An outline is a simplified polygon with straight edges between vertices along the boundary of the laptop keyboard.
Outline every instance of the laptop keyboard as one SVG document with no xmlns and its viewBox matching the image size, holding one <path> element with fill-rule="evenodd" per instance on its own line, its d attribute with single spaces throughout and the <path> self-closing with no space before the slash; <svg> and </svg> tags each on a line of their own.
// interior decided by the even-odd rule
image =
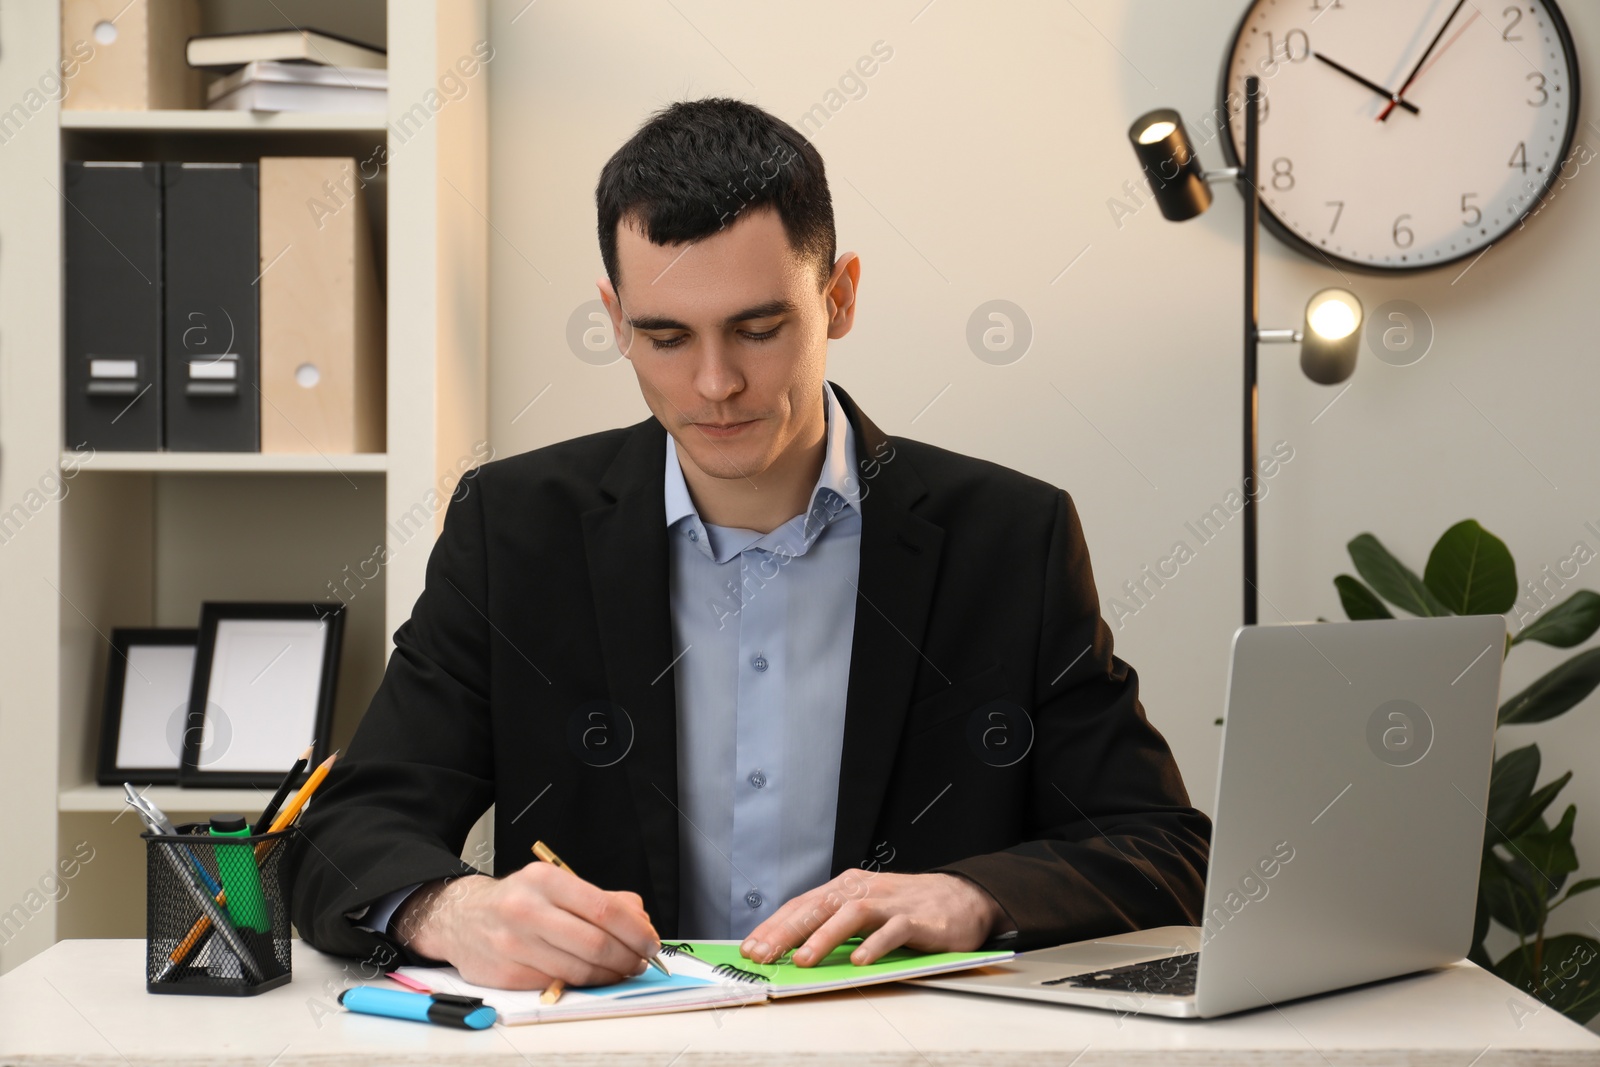
<svg viewBox="0 0 1600 1067">
<path fill-rule="evenodd" d="M 1085 989 L 1182 997 L 1195 995 L 1198 953 L 1187 953 L 1130 965 L 1043 981 L 1041 985 L 1052 986 L 1059 985 Z"/>
</svg>

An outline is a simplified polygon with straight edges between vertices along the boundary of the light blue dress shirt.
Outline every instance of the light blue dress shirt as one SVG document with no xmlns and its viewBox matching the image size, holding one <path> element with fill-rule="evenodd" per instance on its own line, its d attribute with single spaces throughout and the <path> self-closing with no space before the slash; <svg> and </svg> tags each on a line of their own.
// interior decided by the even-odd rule
<svg viewBox="0 0 1600 1067">
<path fill-rule="evenodd" d="M 824 462 L 806 511 L 768 533 L 704 523 L 693 505 L 672 440 L 667 441 L 664 482 L 678 731 L 678 788 L 680 820 L 680 937 L 741 939 L 787 900 L 825 882 L 830 876 L 859 566 L 861 491 L 853 430 L 831 387 L 824 382 L 826 429 Z M 382 932 L 415 886 L 410 885 L 349 916 L 363 928 Z"/>
<path fill-rule="evenodd" d="M 680 819 L 680 935 L 689 938 L 742 938 L 786 901 L 830 878 L 862 526 L 853 432 L 832 388 L 824 384 L 827 428 L 823 466 L 805 511 L 768 533 L 703 523 L 692 502 L 672 442 L 666 447 L 665 516 L 670 534 L 670 589 L 678 728 L 678 788 Z"/>
</svg>

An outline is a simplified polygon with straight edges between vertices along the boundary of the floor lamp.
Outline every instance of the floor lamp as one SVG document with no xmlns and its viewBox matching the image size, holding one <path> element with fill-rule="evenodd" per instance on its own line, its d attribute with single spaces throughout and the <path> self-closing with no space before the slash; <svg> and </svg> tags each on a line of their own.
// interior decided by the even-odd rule
<svg viewBox="0 0 1600 1067">
<path fill-rule="evenodd" d="M 1212 203 L 1211 183 L 1234 182 L 1244 199 L 1243 358 L 1243 464 L 1244 474 L 1243 597 L 1245 625 L 1257 624 L 1258 397 L 1257 376 L 1258 345 L 1265 343 L 1300 343 L 1300 365 L 1307 377 L 1320 384 L 1338 384 L 1353 374 L 1359 349 L 1363 308 L 1357 296 L 1342 288 L 1325 288 L 1310 297 L 1302 329 L 1261 329 L 1259 325 L 1259 244 L 1260 193 L 1258 184 L 1260 79 L 1254 75 L 1246 79 L 1243 165 L 1216 171 L 1203 170 L 1178 111 L 1162 108 L 1141 116 L 1128 131 L 1134 150 L 1150 182 L 1152 193 L 1165 219 L 1181 222 L 1204 213 Z"/>
</svg>

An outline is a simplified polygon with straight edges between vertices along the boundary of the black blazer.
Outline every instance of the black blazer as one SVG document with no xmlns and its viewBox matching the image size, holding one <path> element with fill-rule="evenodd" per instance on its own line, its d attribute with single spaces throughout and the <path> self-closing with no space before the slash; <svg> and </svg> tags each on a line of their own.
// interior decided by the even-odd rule
<svg viewBox="0 0 1600 1067">
<path fill-rule="evenodd" d="M 662 937 L 679 936 L 680 875 L 675 702 L 663 485 L 666 433 L 654 419 L 485 464 L 459 486 L 427 565 L 426 583 L 355 738 L 308 809 L 290 863 L 293 919 L 304 939 L 327 952 L 365 956 L 387 942 L 404 961 L 419 958 L 391 939 L 356 929 L 345 914 L 405 885 L 483 869 L 502 875 L 532 860 L 531 843 L 541 838 L 593 884 L 638 892 Z M 864 499 L 859 573 L 832 870 L 955 871 L 989 890 L 1017 924 L 1019 949 L 1164 924 L 1198 923 L 1210 824 L 1190 803 L 1168 746 L 1139 706 L 1135 671 L 1113 655 L 1077 514 L 1066 492 L 1000 466 L 883 433 L 835 386 L 855 433 Z M 494 856 L 458 857 L 473 822 L 495 804 Z"/>
</svg>

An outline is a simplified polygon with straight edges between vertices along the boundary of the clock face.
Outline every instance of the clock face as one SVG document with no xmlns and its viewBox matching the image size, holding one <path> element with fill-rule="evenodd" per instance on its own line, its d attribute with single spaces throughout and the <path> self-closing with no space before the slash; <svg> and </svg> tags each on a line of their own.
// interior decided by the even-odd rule
<svg viewBox="0 0 1600 1067">
<path fill-rule="evenodd" d="M 1532 212 L 1563 168 L 1577 126 L 1578 76 L 1572 43 L 1563 17 L 1550 0 L 1255 0 L 1240 25 L 1223 73 L 1219 118 L 1227 117 L 1224 151 L 1233 166 L 1243 157 L 1245 80 L 1252 73 L 1261 79 L 1259 177 L 1264 221 L 1275 234 L 1311 256 L 1373 272 L 1426 269 L 1481 254 Z"/>
</svg>

